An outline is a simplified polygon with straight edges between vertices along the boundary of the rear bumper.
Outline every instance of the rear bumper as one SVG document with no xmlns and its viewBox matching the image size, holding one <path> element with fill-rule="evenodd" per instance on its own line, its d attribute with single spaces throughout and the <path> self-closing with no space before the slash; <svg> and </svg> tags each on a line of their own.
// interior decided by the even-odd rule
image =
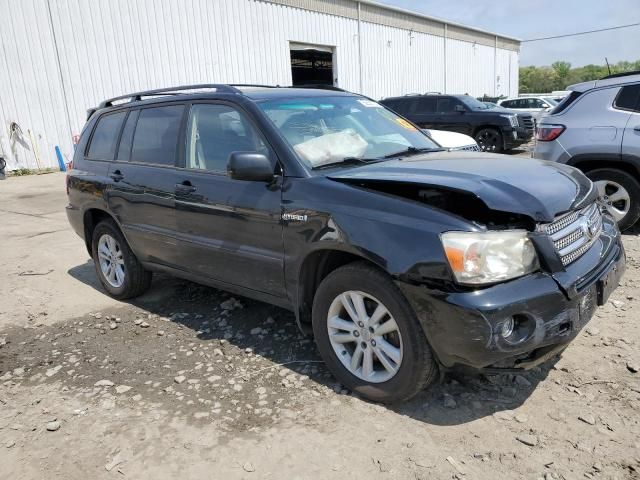
<svg viewBox="0 0 640 480">
<path fill-rule="evenodd" d="M 618 236 L 616 244 L 610 248 L 598 269 L 598 274 L 582 285 L 576 295 L 569 296 L 548 273 L 540 272 L 508 282 L 479 290 L 460 292 L 438 292 L 419 285 L 399 284 L 418 315 L 430 344 L 442 366 L 446 368 L 469 367 L 476 369 L 526 369 L 536 366 L 564 349 L 567 345 L 591 319 L 598 304 L 607 300 L 601 296 L 604 288 L 606 295 L 615 289 L 625 269 L 625 253 Z M 501 334 L 502 325 L 510 318 L 515 318 L 522 329 L 522 336 L 513 341 L 506 341 Z M 609 282 L 608 286 L 603 287 L 605 280 Z"/>
<path fill-rule="evenodd" d="M 74 231 L 84 240 L 85 235 L 84 228 L 83 215 L 81 211 L 76 207 L 70 204 L 66 206 L 66 211 L 68 220 Z"/>
</svg>

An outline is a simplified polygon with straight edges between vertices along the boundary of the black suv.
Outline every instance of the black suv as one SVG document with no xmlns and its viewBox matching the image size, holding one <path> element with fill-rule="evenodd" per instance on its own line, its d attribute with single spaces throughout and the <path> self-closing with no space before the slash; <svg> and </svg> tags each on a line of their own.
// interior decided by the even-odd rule
<svg viewBox="0 0 640 480">
<path fill-rule="evenodd" d="M 119 300 L 142 294 L 150 285 L 152 272 L 164 272 L 293 310 L 302 331 L 313 331 L 319 352 L 339 381 L 368 399 L 387 402 L 406 400 L 435 379 L 439 369 L 459 367 L 529 368 L 563 349 L 616 287 L 625 267 L 625 255 L 614 220 L 603 211 L 591 182 L 573 167 L 536 160 L 478 153 L 445 151 L 413 124 L 368 98 L 344 92 L 288 88 L 253 88 L 228 85 L 211 85 L 150 91 L 104 102 L 89 114 L 68 177 L 68 220 L 86 244 L 103 287 Z"/>
<path fill-rule="evenodd" d="M 472 136 L 483 151 L 496 153 L 515 148 L 530 141 L 533 135 L 534 122 L 532 116 L 528 114 L 521 114 L 498 107 L 492 107 L 468 95 L 456 95 L 426 94 L 424 95 L 409 95 L 384 99 L 381 103 L 424 129 L 437 129 L 457 132 Z"/>
</svg>

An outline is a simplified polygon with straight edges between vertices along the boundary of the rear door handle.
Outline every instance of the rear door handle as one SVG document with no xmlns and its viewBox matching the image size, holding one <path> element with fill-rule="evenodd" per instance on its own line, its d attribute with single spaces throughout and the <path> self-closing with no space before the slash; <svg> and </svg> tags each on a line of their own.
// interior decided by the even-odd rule
<svg viewBox="0 0 640 480">
<path fill-rule="evenodd" d="M 184 194 L 188 193 L 192 193 L 196 191 L 197 189 L 188 181 L 184 181 L 184 182 L 176 184 L 175 187 L 176 192 Z"/>
<path fill-rule="evenodd" d="M 109 173 L 109 177 L 115 181 L 116 182 L 117 182 L 121 181 L 124 177 L 124 175 L 118 170 L 117 170 L 110 174 Z"/>
<path fill-rule="evenodd" d="M 636 125 L 634 128 L 634 131 L 639 132 L 640 132 L 640 125 Z"/>
</svg>

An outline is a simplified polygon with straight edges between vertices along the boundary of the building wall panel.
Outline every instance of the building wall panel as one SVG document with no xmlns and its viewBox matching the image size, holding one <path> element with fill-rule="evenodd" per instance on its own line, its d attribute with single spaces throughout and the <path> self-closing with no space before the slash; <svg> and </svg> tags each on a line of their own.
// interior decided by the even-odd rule
<svg viewBox="0 0 640 480">
<path fill-rule="evenodd" d="M 358 38 L 357 10 L 354 19 L 353 2 L 348 0 L 283 0 L 276 3 L 257 0 L 0 0 L 0 11 L 6 12 L 0 31 L 0 135 L 6 141 L 9 122 L 17 122 L 26 134 L 32 132 L 46 166 L 57 166 L 53 147 L 58 144 L 68 160 L 73 155 L 72 134 L 79 134 L 85 122 L 86 110 L 106 98 L 134 91 L 191 83 L 253 83 L 279 85 L 291 85 L 289 42 L 324 45 L 334 48 L 337 85 L 343 88 L 365 94 L 376 99 L 394 95 L 440 91 L 478 95 L 517 94 L 517 51 L 451 38 L 445 39 L 434 20 L 417 18 L 425 27 L 422 31 L 411 29 L 411 16 L 401 12 L 392 12 L 385 17 L 383 8 L 363 4 L 363 13 L 370 19 L 361 23 L 362 39 Z M 35 161 L 27 139 L 27 148 L 17 147 L 24 167 L 35 168 Z M 362 44 L 362 80 L 360 76 L 358 43 Z"/>
</svg>

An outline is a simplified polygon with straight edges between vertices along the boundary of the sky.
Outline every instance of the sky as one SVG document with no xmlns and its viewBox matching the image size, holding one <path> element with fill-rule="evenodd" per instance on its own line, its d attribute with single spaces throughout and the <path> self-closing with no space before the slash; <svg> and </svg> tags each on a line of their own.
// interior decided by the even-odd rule
<svg viewBox="0 0 640 480">
<path fill-rule="evenodd" d="M 522 39 L 536 38 L 640 22 L 640 0 L 422 0 L 378 0 L 387 4 L 447 20 Z M 606 56 L 611 64 L 624 60 L 632 61 L 640 60 L 640 26 L 623 29 L 567 38 L 521 44 L 520 66 L 538 65 L 549 65 L 557 60 L 567 61 L 576 67 L 588 64 L 604 64 Z"/>
</svg>

